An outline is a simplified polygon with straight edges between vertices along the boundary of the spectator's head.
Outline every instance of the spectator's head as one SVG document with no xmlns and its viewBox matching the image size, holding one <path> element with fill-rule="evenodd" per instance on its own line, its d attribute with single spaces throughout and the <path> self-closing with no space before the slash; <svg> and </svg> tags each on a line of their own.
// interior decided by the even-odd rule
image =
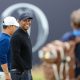
<svg viewBox="0 0 80 80">
<path fill-rule="evenodd" d="M 73 11 L 71 15 L 71 24 L 74 29 L 79 29 L 80 27 L 80 9 Z"/>
<path fill-rule="evenodd" d="M 7 18 L 6 16 L 3 20 L 3 28 L 4 32 L 9 33 L 7 34 L 12 35 L 15 31 L 16 29 L 19 25 L 16 19 L 14 18 L 16 17 L 9 16 Z"/>
</svg>

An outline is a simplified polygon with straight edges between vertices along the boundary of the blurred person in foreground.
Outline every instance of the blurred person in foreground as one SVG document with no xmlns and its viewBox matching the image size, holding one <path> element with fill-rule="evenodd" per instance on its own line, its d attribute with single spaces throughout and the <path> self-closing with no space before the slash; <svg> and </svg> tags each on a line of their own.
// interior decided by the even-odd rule
<svg viewBox="0 0 80 80">
<path fill-rule="evenodd" d="M 3 30 L 0 34 L 0 80 L 11 80 L 10 70 L 11 68 L 11 64 L 10 59 L 11 55 L 10 46 L 10 38 L 15 31 L 17 26 L 19 26 L 18 22 L 17 21 L 14 17 L 11 16 L 7 16 L 9 17 L 5 17 L 3 20 L 3 24 L 2 22 L 3 26 Z"/>
<path fill-rule="evenodd" d="M 12 52 L 12 68 L 11 72 L 12 76 L 11 74 L 12 77 L 12 80 L 32 80 L 31 70 L 32 66 L 32 47 L 30 37 L 27 31 L 30 27 L 32 22 L 33 16 L 32 10 L 27 10 L 26 13 L 21 14 L 19 17 L 18 21 L 20 26 L 18 30 L 14 33 L 11 39 L 11 46 L 12 50 L 11 48 Z"/>
<path fill-rule="evenodd" d="M 55 48 L 58 52 L 57 48 L 60 47 L 61 47 L 65 50 L 64 51 L 67 51 L 65 52 L 66 54 L 66 55 L 70 56 L 70 57 L 72 61 L 72 63 L 69 65 L 73 67 L 70 68 L 74 68 L 74 65 L 70 65 L 74 63 L 73 62 L 75 62 L 75 66 L 76 64 L 74 71 L 75 78 L 79 80 L 80 78 L 80 9 L 73 11 L 71 15 L 71 23 L 72 31 L 70 32 L 68 32 L 62 36 L 64 37 L 61 38 L 61 40 L 56 40 L 51 43 L 50 44 L 54 47 L 56 47 L 52 49 L 55 50 Z M 51 49 L 49 46 L 47 47 Z M 71 78 L 71 79 L 75 80 L 72 78 Z M 73 74 L 72 72 L 71 75 Z"/>
<path fill-rule="evenodd" d="M 74 51 L 75 63 L 76 67 L 75 65 L 75 71 L 74 75 L 75 73 L 75 78 L 79 80 L 80 78 L 80 9 L 73 11 L 71 15 L 71 24 L 73 31 L 65 34 L 62 38 L 62 41 L 65 42 L 67 41 L 68 42 L 69 40 L 70 44 L 74 44 L 72 47 L 74 46 Z M 70 43 L 70 41 L 71 41 L 71 42 Z"/>
</svg>

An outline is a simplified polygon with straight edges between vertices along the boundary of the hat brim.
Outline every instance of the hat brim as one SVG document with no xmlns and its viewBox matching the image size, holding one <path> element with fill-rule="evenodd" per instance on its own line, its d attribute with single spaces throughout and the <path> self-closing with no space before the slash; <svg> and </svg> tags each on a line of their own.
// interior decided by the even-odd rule
<svg viewBox="0 0 80 80">
<path fill-rule="evenodd" d="M 32 20 L 34 18 L 30 17 L 26 17 L 22 19 L 18 19 L 21 21 L 21 20 L 30 19 Z"/>
</svg>

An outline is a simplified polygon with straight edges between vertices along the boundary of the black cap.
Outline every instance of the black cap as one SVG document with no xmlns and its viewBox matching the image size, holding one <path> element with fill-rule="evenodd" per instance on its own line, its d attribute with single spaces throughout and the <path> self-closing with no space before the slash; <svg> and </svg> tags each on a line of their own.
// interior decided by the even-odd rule
<svg viewBox="0 0 80 80">
<path fill-rule="evenodd" d="M 19 16 L 19 20 L 29 19 L 33 19 L 33 11 L 29 9 L 30 10 L 28 10 L 24 13 L 23 13 Z"/>
</svg>

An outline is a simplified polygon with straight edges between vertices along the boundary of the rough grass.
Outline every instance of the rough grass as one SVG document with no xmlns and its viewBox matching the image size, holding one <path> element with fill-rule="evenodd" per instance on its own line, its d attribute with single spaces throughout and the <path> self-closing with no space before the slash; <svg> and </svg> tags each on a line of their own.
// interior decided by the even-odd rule
<svg viewBox="0 0 80 80">
<path fill-rule="evenodd" d="M 39 66 L 35 67 L 32 69 L 32 72 L 33 80 L 45 80 L 44 77 L 44 75 L 41 67 Z"/>
</svg>

